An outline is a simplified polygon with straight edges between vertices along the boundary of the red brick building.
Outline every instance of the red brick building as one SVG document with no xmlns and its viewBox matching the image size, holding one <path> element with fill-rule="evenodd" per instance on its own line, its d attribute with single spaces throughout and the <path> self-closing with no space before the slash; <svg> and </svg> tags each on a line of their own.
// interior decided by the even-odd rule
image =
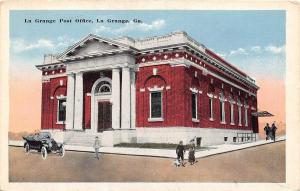
<svg viewBox="0 0 300 191">
<path fill-rule="evenodd" d="M 203 145 L 220 144 L 226 142 L 247 141 L 258 133 L 258 120 L 251 114 L 257 111 L 257 93 L 258 87 L 253 79 L 193 39 L 184 32 L 175 32 L 164 36 L 151 37 L 143 39 L 134 39 L 127 37 L 112 40 L 93 35 L 89 35 L 60 54 L 54 55 L 46 55 L 43 64 L 36 67 L 42 71 L 42 130 L 62 135 L 66 144 L 92 144 L 95 135 L 100 136 L 103 145 L 112 145 L 122 142 L 137 142 L 176 143 L 182 140 L 186 143 L 190 140 L 196 138 L 197 142 Z"/>
</svg>

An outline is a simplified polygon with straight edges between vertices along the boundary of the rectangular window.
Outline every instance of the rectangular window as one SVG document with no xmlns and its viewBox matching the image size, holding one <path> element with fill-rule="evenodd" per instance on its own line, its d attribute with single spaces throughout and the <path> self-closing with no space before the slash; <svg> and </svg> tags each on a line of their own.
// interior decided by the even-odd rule
<svg viewBox="0 0 300 191">
<path fill-rule="evenodd" d="M 58 120 L 56 121 L 60 122 L 64 122 L 66 119 L 66 99 L 59 99 L 58 102 Z"/>
<path fill-rule="evenodd" d="M 220 100 L 220 118 L 222 122 L 223 120 L 223 111 L 222 108 L 223 110 L 222 106 L 222 102 Z"/>
<path fill-rule="evenodd" d="M 234 106 L 231 102 L 230 107 L 230 118 L 231 124 L 234 124 Z"/>
<path fill-rule="evenodd" d="M 162 92 L 151 92 L 150 95 L 150 100 L 151 98 L 150 102 L 151 106 L 150 107 L 150 118 L 162 118 Z"/>
<path fill-rule="evenodd" d="M 238 121 L 240 126 L 242 125 L 241 122 L 242 124 L 241 119 L 241 106 L 238 106 Z"/>
<path fill-rule="evenodd" d="M 192 117 L 193 119 L 197 119 L 197 94 L 193 93 L 192 94 L 192 98 L 191 96 L 192 100 Z"/>
<path fill-rule="evenodd" d="M 209 101 L 209 108 L 210 116 L 210 120 L 213 120 L 214 116 L 213 115 L 213 98 L 210 98 Z"/>
<path fill-rule="evenodd" d="M 245 125 L 247 128 L 248 124 L 248 112 L 246 107 L 245 109 Z"/>
<path fill-rule="evenodd" d="M 225 123 L 225 105 L 224 101 L 220 101 L 220 118 L 222 123 Z"/>
</svg>

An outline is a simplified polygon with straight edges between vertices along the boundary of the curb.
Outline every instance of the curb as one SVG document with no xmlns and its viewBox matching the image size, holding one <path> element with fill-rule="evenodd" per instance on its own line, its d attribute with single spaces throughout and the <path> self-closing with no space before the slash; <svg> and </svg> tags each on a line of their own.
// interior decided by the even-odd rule
<svg viewBox="0 0 300 191">
<path fill-rule="evenodd" d="M 146 149 L 146 153 L 148 152 L 148 154 L 144 154 L 140 153 L 139 152 L 143 152 L 141 148 L 138 148 L 138 150 L 139 151 L 135 153 L 129 150 L 124 150 L 127 148 L 115 147 L 115 149 L 112 149 L 108 147 L 102 147 L 99 152 L 103 154 L 128 155 L 126 156 L 138 156 L 149 157 L 168 158 L 175 159 L 177 158 L 175 154 L 166 153 L 161 155 L 157 154 L 158 153 L 158 149 L 154 149 L 151 151 L 150 149 Z M 195 153 L 195 157 L 196 159 L 209 157 L 212 156 L 227 153 L 246 149 L 260 146 L 279 142 L 286 141 L 286 140 L 285 136 L 284 138 L 280 138 L 274 142 L 273 141 L 267 142 L 258 143 L 253 145 L 244 145 L 249 143 L 242 144 L 238 145 L 230 145 L 234 147 L 232 148 L 225 148 L 220 147 L 215 150 L 210 151 L 206 150 L 202 151 L 196 151 Z M 94 149 L 91 147 L 87 147 L 75 146 L 75 148 L 71 145 L 65 145 L 65 149 L 68 151 L 77 152 L 83 152 L 94 153 Z M 9 141 L 9 146 L 16 147 L 23 147 L 24 141 Z M 184 157 L 186 158 L 188 156 L 188 152 L 187 151 Z M 111 149 L 111 151 L 107 151 L 107 149 Z M 168 150 L 168 152 L 173 152 L 173 149 L 172 151 Z M 234 146 L 238 146 L 235 149 Z M 103 150 L 105 151 L 100 151 Z M 207 152 L 209 153 L 204 153 Z"/>
</svg>

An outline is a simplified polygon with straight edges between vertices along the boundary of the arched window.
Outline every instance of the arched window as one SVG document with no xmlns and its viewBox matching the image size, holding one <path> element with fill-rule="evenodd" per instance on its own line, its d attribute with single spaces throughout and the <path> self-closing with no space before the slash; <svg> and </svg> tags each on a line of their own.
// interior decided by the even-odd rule
<svg viewBox="0 0 300 191">
<path fill-rule="evenodd" d="M 225 123 L 225 97 L 223 92 L 221 92 L 220 95 L 220 117 L 221 123 Z"/>
<path fill-rule="evenodd" d="M 230 124 L 233 125 L 234 125 L 234 105 L 235 101 L 234 103 L 234 97 L 232 93 L 231 93 L 229 97 L 230 102 L 229 100 L 230 106 Z"/>
<path fill-rule="evenodd" d="M 241 126 L 242 125 L 242 121 L 241 116 L 242 118 L 241 113 L 241 108 L 242 106 L 240 98 L 237 99 L 238 111 L 238 125 Z"/>
<path fill-rule="evenodd" d="M 95 94 L 111 94 L 111 86 L 110 82 L 106 81 L 102 81 L 98 83 L 95 89 Z"/>
</svg>

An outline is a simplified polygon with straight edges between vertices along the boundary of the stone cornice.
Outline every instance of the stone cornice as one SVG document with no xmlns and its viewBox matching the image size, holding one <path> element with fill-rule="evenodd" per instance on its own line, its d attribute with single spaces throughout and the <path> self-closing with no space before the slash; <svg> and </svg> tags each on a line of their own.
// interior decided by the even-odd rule
<svg viewBox="0 0 300 191">
<path fill-rule="evenodd" d="M 61 62 L 55 62 L 57 63 L 46 64 L 36 65 L 36 68 L 43 71 L 55 70 L 56 69 L 66 68 L 66 64 Z"/>
<path fill-rule="evenodd" d="M 256 97 L 257 96 L 255 93 L 251 92 L 229 80 L 228 80 L 221 76 L 211 71 L 203 66 L 197 64 L 186 59 L 181 57 L 182 58 L 171 59 L 163 61 L 159 60 L 159 61 L 146 62 L 141 64 L 138 64 L 140 68 L 141 67 L 145 67 L 157 65 L 168 64 L 172 66 L 180 65 L 185 66 L 192 66 L 196 68 L 206 72 L 212 76 L 221 80 L 228 84 L 241 90 L 247 93 Z"/>
<path fill-rule="evenodd" d="M 186 56 L 184 57 L 177 57 L 179 58 L 183 58 L 190 62 L 194 63 L 198 65 L 201 65 L 205 63 L 213 66 L 222 71 L 226 74 L 231 76 L 240 81 L 255 88 L 255 89 L 259 89 L 259 88 L 254 82 L 250 80 L 238 73 L 231 70 L 231 71 L 226 69 L 227 66 L 223 65 L 217 60 L 214 58 L 209 58 L 205 53 L 193 54 L 185 52 Z M 169 57 L 168 58 L 157 60 L 141 62 L 137 63 L 141 65 L 143 65 L 142 66 L 149 62 L 149 65 L 159 65 L 159 60 L 162 64 L 162 62 L 168 62 L 171 60 L 173 60 L 173 58 Z M 191 57 L 189 56 L 196 57 L 198 58 L 196 59 L 188 60 L 187 57 Z M 144 57 L 148 55 L 142 55 L 139 57 Z M 182 51 L 181 51 L 177 51 L 175 52 L 182 53 Z M 164 53 L 167 54 L 171 52 L 169 52 Z M 163 54 L 161 53 L 155 53 L 158 54 Z M 156 54 L 152 54 L 150 55 L 154 55 Z M 205 61 L 200 61 L 203 60 Z M 220 63 L 219 65 L 217 64 Z"/>
</svg>

